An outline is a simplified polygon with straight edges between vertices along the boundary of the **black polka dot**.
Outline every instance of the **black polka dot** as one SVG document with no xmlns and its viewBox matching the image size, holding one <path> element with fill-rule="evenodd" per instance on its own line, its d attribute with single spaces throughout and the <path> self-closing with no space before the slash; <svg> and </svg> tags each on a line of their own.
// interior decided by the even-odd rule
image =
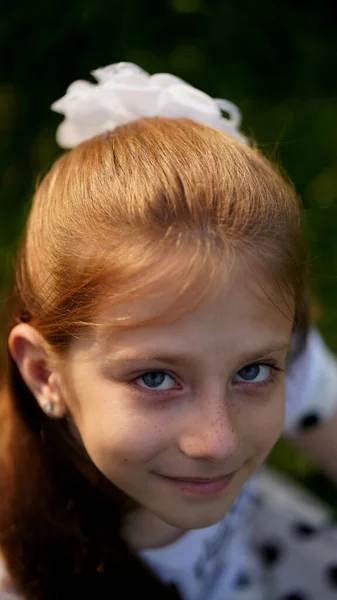
<svg viewBox="0 0 337 600">
<path fill-rule="evenodd" d="M 309 600 L 309 597 L 305 594 L 301 592 L 294 592 L 285 595 L 280 598 L 279 600 Z"/>
<path fill-rule="evenodd" d="M 315 535 L 317 531 L 317 527 L 309 523 L 305 522 L 297 522 L 292 525 L 292 532 L 298 537 L 300 537 L 307 538 Z"/>
<path fill-rule="evenodd" d="M 298 427 L 301 430 L 308 430 L 315 427 L 319 425 L 321 420 L 318 414 L 316 413 L 310 413 L 306 415 L 300 420 Z"/>
<path fill-rule="evenodd" d="M 280 558 L 282 554 L 282 549 L 279 543 L 274 542 L 267 542 L 259 546 L 259 550 L 262 560 L 265 566 L 273 566 Z"/>
<path fill-rule="evenodd" d="M 248 587 L 253 584 L 252 583 L 252 579 L 250 574 L 244 571 L 239 574 L 235 583 L 235 587 L 238 588 L 244 588 Z"/>
<path fill-rule="evenodd" d="M 333 564 L 335 565 L 330 565 L 326 570 L 326 576 L 329 584 L 332 588 L 337 590 L 337 564 Z"/>
<path fill-rule="evenodd" d="M 264 505 L 264 501 L 261 496 L 262 495 L 254 494 L 253 494 L 251 498 L 253 503 L 255 507 L 259 508 L 263 506 Z"/>
</svg>

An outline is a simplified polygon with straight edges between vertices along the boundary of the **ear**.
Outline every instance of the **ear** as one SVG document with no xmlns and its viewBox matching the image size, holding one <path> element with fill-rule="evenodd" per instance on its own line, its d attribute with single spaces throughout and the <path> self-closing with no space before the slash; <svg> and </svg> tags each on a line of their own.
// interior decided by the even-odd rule
<svg viewBox="0 0 337 600">
<path fill-rule="evenodd" d="M 61 389 L 61 376 L 56 361 L 51 361 L 51 354 L 46 342 L 36 329 L 25 323 L 20 323 L 13 328 L 9 336 L 8 344 L 10 353 L 17 365 L 21 375 L 27 386 L 35 397 L 42 410 L 50 417 L 59 418 L 65 416 L 67 409 Z"/>
</svg>

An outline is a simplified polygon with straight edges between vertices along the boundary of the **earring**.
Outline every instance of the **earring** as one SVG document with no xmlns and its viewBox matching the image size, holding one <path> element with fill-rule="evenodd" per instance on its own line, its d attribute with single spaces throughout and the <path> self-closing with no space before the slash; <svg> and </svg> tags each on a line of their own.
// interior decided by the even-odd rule
<svg viewBox="0 0 337 600">
<path fill-rule="evenodd" d="M 43 403 L 42 407 L 44 411 L 47 415 L 51 415 L 54 411 L 54 406 L 52 402 L 48 400 L 45 400 Z"/>
</svg>

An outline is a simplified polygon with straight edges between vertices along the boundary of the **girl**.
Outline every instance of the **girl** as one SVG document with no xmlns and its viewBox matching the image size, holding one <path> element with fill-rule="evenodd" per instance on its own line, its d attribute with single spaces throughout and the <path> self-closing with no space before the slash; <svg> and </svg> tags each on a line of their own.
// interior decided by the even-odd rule
<svg viewBox="0 0 337 600">
<path fill-rule="evenodd" d="M 275 523 L 280 496 L 270 496 L 265 477 L 250 481 L 281 433 L 284 423 L 284 388 L 286 372 L 288 434 L 331 417 L 333 421 L 299 437 L 313 448 L 327 431 L 325 449 L 334 450 L 336 365 L 315 332 L 310 332 L 306 343 L 305 278 L 300 229 L 300 209 L 293 190 L 239 132 L 239 111 L 227 101 L 215 101 L 170 75 L 150 76 L 133 66 L 123 64 L 96 71 L 97 85 L 77 81 L 53 108 L 67 115 L 57 134 L 61 146 L 75 148 L 61 157 L 42 182 L 35 195 L 17 265 L 14 290 L 9 299 L 9 351 L 2 383 L 0 541 L 3 560 L 3 596 L 35 600 L 112 598 L 133 593 L 149 598 L 179 598 L 191 600 L 306 598 L 334 598 L 335 594 L 319 576 L 308 587 L 298 568 L 285 576 L 260 564 L 256 546 L 275 564 Z M 320 458 L 327 471 L 334 475 L 334 459 Z M 255 503 L 257 486 L 266 498 L 261 509 Z"/>
</svg>

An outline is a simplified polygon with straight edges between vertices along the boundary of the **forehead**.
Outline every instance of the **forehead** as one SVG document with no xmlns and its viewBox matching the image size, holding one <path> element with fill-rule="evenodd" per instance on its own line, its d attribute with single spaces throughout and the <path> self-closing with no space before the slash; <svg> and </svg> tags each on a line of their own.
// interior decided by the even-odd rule
<svg viewBox="0 0 337 600">
<path fill-rule="evenodd" d="M 285 343 L 292 329 L 294 307 L 291 298 L 282 297 L 278 290 L 268 277 L 259 272 L 252 275 L 252 264 L 248 270 L 246 263 L 237 263 L 233 268 L 222 273 L 218 280 L 205 287 L 202 281 L 198 282 L 199 289 L 189 288 L 182 293 L 177 280 L 159 280 L 155 288 L 149 294 L 123 302 L 117 307 L 107 308 L 100 313 L 98 320 L 103 326 L 94 329 L 95 349 L 104 354 L 130 352 L 131 347 L 147 354 L 163 351 L 169 346 L 182 353 L 186 350 L 186 346 L 198 348 L 204 352 L 210 347 L 219 347 L 219 351 L 224 347 L 240 345 L 248 348 L 258 345 Z"/>
</svg>

